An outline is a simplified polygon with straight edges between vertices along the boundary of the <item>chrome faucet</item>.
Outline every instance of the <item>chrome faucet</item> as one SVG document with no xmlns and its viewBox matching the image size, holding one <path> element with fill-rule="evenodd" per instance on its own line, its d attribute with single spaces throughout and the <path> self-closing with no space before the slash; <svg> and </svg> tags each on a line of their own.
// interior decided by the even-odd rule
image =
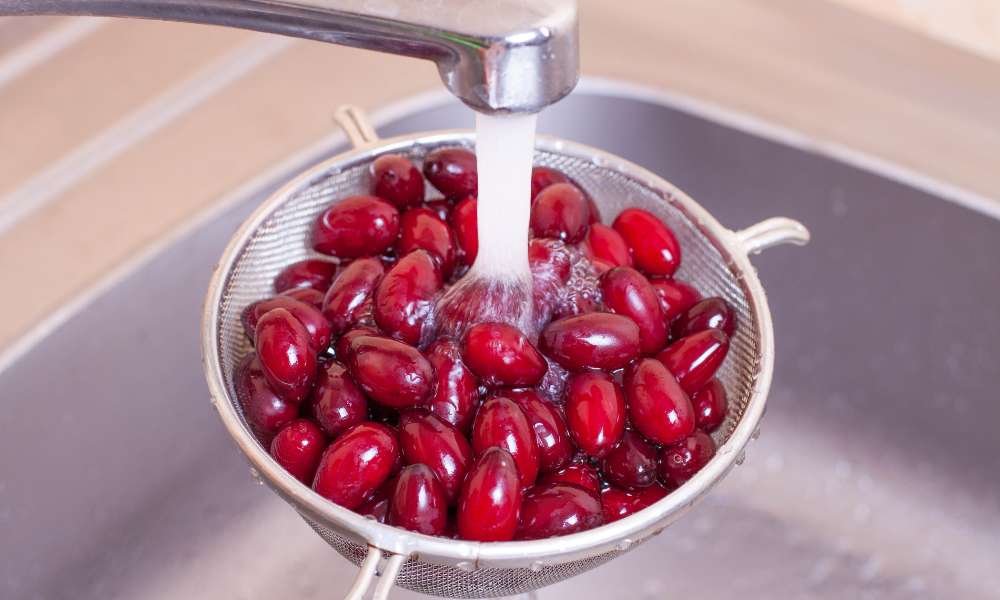
<svg viewBox="0 0 1000 600">
<path fill-rule="evenodd" d="M 433 60 L 446 87 L 467 105 L 484 113 L 536 112 L 571 92 L 578 79 L 578 49 L 576 0 L 141 0 L 0 0 L 0 15 L 77 15 L 135 17 L 222 25 L 291 36 Z"/>
</svg>

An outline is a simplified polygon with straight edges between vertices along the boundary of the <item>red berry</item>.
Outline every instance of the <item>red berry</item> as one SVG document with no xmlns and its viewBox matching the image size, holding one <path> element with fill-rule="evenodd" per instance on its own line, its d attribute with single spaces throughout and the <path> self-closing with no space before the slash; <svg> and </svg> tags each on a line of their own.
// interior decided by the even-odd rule
<svg viewBox="0 0 1000 600">
<path fill-rule="evenodd" d="M 434 473 L 444 490 L 448 504 L 455 502 L 466 474 L 472 466 L 473 458 L 472 449 L 465 437 L 454 427 L 433 415 L 419 409 L 404 411 L 400 416 L 399 427 L 399 436 L 404 461 L 408 464 L 421 463 L 428 466 Z"/>
<path fill-rule="evenodd" d="M 351 329 L 343 334 L 334 346 L 336 359 L 346 364 L 351 353 L 351 344 L 355 338 L 366 336 L 372 336 L 379 337 L 380 333 L 374 327 L 360 326 Z"/>
<path fill-rule="evenodd" d="M 260 361 L 256 354 L 251 353 L 245 357 L 237 371 L 235 385 L 237 396 L 248 424 L 263 445 L 268 446 L 276 433 L 284 426 L 298 416 L 299 408 L 297 403 L 287 401 L 274 391 L 264 375 Z"/>
<path fill-rule="evenodd" d="M 531 179 L 531 200 L 533 201 L 542 190 L 556 183 L 572 183 L 570 179 L 562 173 L 552 168 L 536 166 L 532 168 Z"/>
<path fill-rule="evenodd" d="M 430 412 L 462 431 L 467 431 L 471 424 L 474 412 L 479 402 L 478 381 L 461 359 L 461 352 L 457 343 L 450 339 L 440 338 L 427 349 L 427 358 L 435 371 L 437 383 L 433 393 L 426 403 Z"/>
<path fill-rule="evenodd" d="M 424 181 L 420 172 L 410 160 L 398 154 L 387 154 L 379 157 L 372 163 L 372 193 L 390 202 L 401 210 L 420 204 L 424 198 Z"/>
<path fill-rule="evenodd" d="M 396 478 L 388 479 L 378 488 L 359 506 L 355 510 L 358 514 L 371 517 L 375 520 L 384 524 L 387 522 L 390 499 L 390 496 L 395 488 Z"/>
<path fill-rule="evenodd" d="M 604 457 L 602 471 L 609 482 L 622 488 L 631 489 L 647 487 L 653 484 L 656 478 L 657 458 L 656 448 L 634 431 L 628 430 L 624 434 L 620 442 Z"/>
<path fill-rule="evenodd" d="M 657 217 L 645 210 L 633 208 L 623 210 L 613 223 L 613 227 L 622 237 L 629 246 L 636 267 L 651 275 L 670 276 L 678 269 L 681 257 L 680 247 L 672 232 Z"/>
<path fill-rule="evenodd" d="M 635 322 L 639 329 L 641 353 L 652 354 L 662 349 L 667 340 L 667 332 L 664 317 L 655 291 L 648 281 L 641 273 L 629 267 L 616 267 L 603 274 L 600 281 L 602 296 L 607 307 L 615 313 L 628 317 Z"/>
<path fill-rule="evenodd" d="M 529 265 L 535 278 L 542 276 L 560 283 L 565 283 L 571 275 L 571 258 L 566 246 L 563 242 L 546 238 L 535 238 L 530 241 L 528 248 Z"/>
<path fill-rule="evenodd" d="M 599 223 L 595 223 L 590 226 L 585 239 L 585 248 L 591 257 L 612 266 L 632 266 L 633 262 L 627 245 L 621 235 L 611 227 Z"/>
<path fill-rule="evenodd" d="M 682 281 L 671 279 L 652 279 L 651 283 L 659 298 L 666 322 L 672 321 L 675 317 L 688 309 L 701 299 L 700 293 L 692 286 Z"/>
<path fill-rule="evenodd" d="M 560 483 L 564 484 L 575 485 L 595 495 L 596 496 L 600 494 L 601 482 L 596 469 L 586 462 L 574 462 L 556 471 L 542 475 L 538 481 L 538 485 Z"/>
<path fill-rule="evenodd" d="M 311 396 L 307 402 L 307 410 L 329 436 L 334 439 L 349 428 L 367 420 L 367 401 L 361 390 L 351 378 L 344 366 L 336 362 L 331 362 L 319 371 Z"/>
<path fill-rule="evenodd" d="M 423 172 L 429 182 L 443 194 L 448 197 L 453 198 L 470 195 L 477 196 L 478 186 L 478 181 L 476 157 L 474 153 L 464 148 L 453 147 L 434 150 L 427 155 L 423 164 Z"/>
<path fill-rule="evenodd" d="M 311 484 L 322 455 L 327 445 L 327 440 L 320 427 L 311 421 L 304 419 L 298 419 L 291 422 L 281 429 L 270 444 L 270 452 L 276 461 L 292 475 L 307 485 Z"/>
<path fill-rule="evenodd" d="M 325 292 L 318 289 L 302 287 L 304 288 L 293 288 L 280 293 L 281 295 L 286 296 L 305 303 L 322 311 L 324 296 Z"/>
<path fill-rule="evenodd" d="M 566 416 L 570 433 L 579 448 L 591 457 L 601 458 L 610 451 L 623 435 L 626 417 L 626 409 L 625 400 L 621 389 L 608 374 L 596 372 L 586 372 L 572 375 L 567 382 L 566 401 Z"/>
<path fill-rule="evenodd" d="M 466 479 L 461 492 L 457 512 L 457 533 L 461 539 L 484 541 L 507 541 L 513 539 L 518 525 L 518 516 L 521 504 L 521 488 L 517 466 L 512 456 L 505 449 L 494 447 L 486 450 L 480 457 Z"/>
<path fill-rule="evenodd" d="M 526 492 L 521 506 L 519 524 L 516 535 L 516 539 L 541 539 L 569 534 L 594 528 L 603 523 L 603 517 L 601 503 L 594 495 L 576 486 L 570 485 L 555 484 L 544 486 L 537 486 Z"/>
<path fill-rule="evenodd" d="M 286 295 L 280 295 L 269 299 L 256 302 L 248 306 L 243 314 L 244 327 L 250 336 L 254 336 L 257 324 L 261 316 L 274 309 L 281 308 L 291 313 L 306 329 L 310 338 L 310 344 L 315 352 L 322 352 L 329 346 L 331 335 L 330 323 L 318 309 L 311 305 Z"/>
<path fill-rule="evenodd" d="M 435 261 L 429 253 L 423 250 L 415 250 L 401 259 L 385 275 L 376 289 L 374 297 L 374 315 L 376 323 L 389 336 L 415 346 L 421 344 L 429 333 L 429 322 L 434 310 L 434 300 L 442 285 L 441 274 Z"/>
<path fill-rule="evenodd" d="M 559 239 L 571 244 L 582 240 L 588 228 L 590 210 L 587 200 L 582 191 L 573 184 L 559 183 L 547 187 L 535 198 L 531 211 L 530 227 L 534 236 Z"/>
<path fill-rule="evenodd" d="M 430 468 L 422 464 L 412 464 L 402 469 L 398 477 L 389 506 L 388 522 L 393 525 L 428 535 L 443 535 L 448 521 L 448 506 L 443 488 Z"/>
<path fill-rule="evenodd" d="M 678 339 L 711 328 L 722 330 L 726 335 L 731 337 L 735 330 L 736 321 L 735 315 L 729 306 L 722 298 L 714 297 L 698 302 L 679 315 L 673 322 L 671 331 L 674 339 Z"/>
<path fill-rule="evenodd" d="M 461 261 L 463 265 L 469 266 L 473 264 L 478 253 L 478 236 L 477 201 L 476 197 L 466 197 L 456 205 L 450 216 L 450 223 L 455 235 L 456 240 L 461 253 Z"/>
<path fill-rule="evenodd" d="M 609 487 L 601 492 L 601 499 L 605 524 L 613 522 L 631 515 L 651 505 L 666 496 L 668 491 L 657 483 L 652 486 L 635 491 L 628 491 L 613 487 Z"/>
<path fill-rule="evenodd" d="M 276 308 L 261 316 L 256 326 L 255 345 L 265 375 L 272 388 L 287 401 L 298 402 L 305 398 L 309 391 L 316 373 L 316 350 L 312 348 L 310 335 L 304 326 L 289 311 L 282 308 Z"/>
<path fill-rule="evenodd" d="M 592 312 L 551 322 L 542 332 L 540 340 L 541 350 L 565 368 L 572 371 L 592 368 L 604 370 L 612 370 L 620 368 L 639 355 L 640 349 L 640 336 L 639 327 L 630 319 L 620 315 Z"/>
<path fill-rule="evenodd" d="M 480 323 L 469 328 L 463 340 L 462 347 L 463 360 L 473 372 L 489 385 L 530 386 L 537 384 L 546 373 L 547 365 L 544 358 L 521 331 L 515 327 L 502 323 Z"/>
<path fill-rule="evenodd" d="M 729 337 L 718 329 L 708 329 L 682 338 L 674 342 L 656 356 L 676 378 L 686 393 L 693 393 L 703 387 L 714 375 L 728 353 Z"/>
<path fill-rule="evenodd" d="M 275 292 L 280 293 L 290 289 L 303 288 L 314 288 L 322 291 L 327 289 L 338 271 L 338 264 L 330 261 L 317 259 L 305 259 L 287 266 L 277 275 L 274 281 Z"/>
<path fill-rule="evenodd" d="M 323 313 L 330 323 L 334 333 L 338 334 L 346 330 L 355 323 L 362 314 L 365 304 L 370 301 L 378 284 L 384 275 L 384 267 L 379 259 L 371 257 L 356 260 L 347 266 L 335 279 L 325 295 Z"/>
<path fill-rule="evenodd" d="M 434 383 L 434 371 L 427 359 L 415 348 L 404 343 L 386 338 L 362 336 L 352 340 L 346 362 L 352 376 L 366 394 L 374 400 L 389 407 L 398 409 L 421 405 L 430 396 Z"/>
<path fill-rule="evenodd" d="M 539 454 L 533 429 L 521 409 L 510 399 L 503 397 L 494 397 L 485 401 L 478 411 L 473 425 L 472 446 L 477 455 L 481 455 L 492 447 L 499 447 L 508 451 L 516 462 L 522 487 L 529 488 L 536 480 L 539 468 Z"/>
<path fill-rule="evenodd" d="M 321 214 L 314 227 L 312 239 L 314 249 L 322 253 L 342 258 L 354 258 L 377 255 L 383 252 L 394 244 L 399 231 L 399 213 L 394 206 L 374 196 L 353 196 L 336 203 Z"/>
<path fill-rule="evenodd" d="M 710 433 L 718 429 L 724 421 L 727 414 L 727 395 L 724 387 L 718 379 L 713 379 L 690 397 L 695 411 L 696 427 Z"/>
<path fill-rule="evenodd" d="M 456 261 L 457 245 L 449 228 L 430 208 L 413 208 L 402 214 L 400 225 L 400 237 L 396 245 L 397 255 L 404 256 L 417 249 L 426 250 L 436 258 L 440 267 L 443 278 L 447 280 L 451 276 Z"/>
<path fill-rule="evenodd" d="M 676 444 L 663 448 L 660 452 L 658 474 L 664 483 L 671 486 L 680 486 L 706 465 L 715 454 L 716 448 L 715 444 L 711 437 L 702 431 L 695 431 L 692 435 Z"/>
<path fill-rule="evenodd" d="M 342 435 L 329 446 L 323 454 L 313 484 L 313 489 L 319 494 L 335 503 L 350 509 L 357 509 L 376 490 L 382 485 L 397 468 L 400 460 L 398 443 L 392 429 L 384 425 L 370 422 L 358 425 Z"/>
<path fill-rule="evenodd" d="M 438 198 L 424 203 L 424 207 L 429 209 L 443 222 L 448 223 L 453 206 L 451 202 L 444 198 Z"/>
<path fill-rule="evenodd" d="M 624 388 L 632 424 L 647 438 L 658 444 L 670 444 L 682 440 L 694 430 L 695 425 L 694 412 L 688 397 L 672 374 L 656 359 L 640 359 L 626 368 L 624 376 Z"/>
<path fill-rule="evenodd" d="M 541 472 L 557 471 L 568 463 L 574 452 L 574 448 L 564 419 L 559 408 L 541 397 L 536 390 L 507 390 L 502 393 L 517 404 L 534 430 L 536 445 L 539 451 L 539 467 Z"/>
</svg>

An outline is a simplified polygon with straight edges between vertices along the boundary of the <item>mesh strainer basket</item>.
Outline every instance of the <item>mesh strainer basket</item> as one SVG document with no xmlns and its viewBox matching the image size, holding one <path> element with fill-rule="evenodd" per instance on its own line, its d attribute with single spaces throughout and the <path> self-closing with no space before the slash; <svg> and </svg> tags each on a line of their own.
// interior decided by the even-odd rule
<svg viewBox="0 0 1000 600">
<path fill-rule="evenodd" d="M 765 295 L 747 255 L 780 243 L 806 243 L 809 234 L 801 224 L 784 218 L 772 218 L 738 232 L 728 230 L 680 190 L 655 174 L 613 155 L 571 142 L 539 135 L 534 162 L 566 172 L 595 199 L 606 222 L 627 206 L 639 207 L 655 213 L 674 230 L 683 248 L 683 262 L 677 276 L 697 286 L 706 296 L 720 296 L 731 304 L 739 318 L 728 356 L 718 375 L 730 397 L 729 418 L 714 435 L 719 448 L 713 460 L 689 481 L 652 506 L 626 518 L 592 530 L 545 540 L 483 543 L 431 537 L 384 525 L 327 501 L 282 469 L 254 437 L 242 414 L 233 383 L 236 366 L 251 349 L 239 318 L 247 304 L 271 294 L 273 277 L 287 264 L 310 256 L 309 233 L 316 216 L 334 201 L 369 190 L 369 164 L 382 153 L 400 153 L 419 164 L 427 153 L 442 146 L 474 146 L 472 131 L 445 131 L 379 140 L 360 112 L 348 106 L 336 114 L 356 148 L 308 169 L 273 195 L 252 214 L 229 243 L 215 271 L 207 294 L 203 326 L 204 364 L 213 402 L 233 439 L 251 463 L 253 472 L 291 505 L 322 538 L 361 569 L 347 599 L 361 599 L 376 580 L 374 598 L 386 598 L 393 584 L 423 593 L 454 598 L 485 598 L 525 593 L 571 577 L 620 556 L 660 532 L 687 511 L 735 465 L 742 461 L 745 446 L 758 430 L 771 380 L 774 356 L 772 326 Z"/>
</svg>

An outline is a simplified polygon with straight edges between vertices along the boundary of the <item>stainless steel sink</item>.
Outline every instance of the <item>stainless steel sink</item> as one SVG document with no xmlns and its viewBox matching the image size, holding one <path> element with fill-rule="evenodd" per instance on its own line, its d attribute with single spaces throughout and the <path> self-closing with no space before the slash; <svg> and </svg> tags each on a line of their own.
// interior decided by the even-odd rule
<svg viewBox="0 0 1000 600">
<path fill-rule="evenodd" d="M 1000 223 L 944 200 L 861 170 L 704 120 L 656 101 L 608 89 L 577 93 L 542 115 L 542 130 L 615 152 L 671 179 L 733 229 L 779 213 L 809 224 L 814 240 L 806 249 L 774 250 L 754 260 L 770 298 L 777 337 L 777 363 L 768 416 L 744 464 L 687 517 L 641 549 L 577 578 L 541 590 L 540 598 L 996 598 L 1000 597 L 1000 379 L 1000 273 Z M 202 295 L 215 259 L 243 216 L 297 167 L 246 192 L 240 200 L 119 280 L 0 373 L 0 597 L 12 599 L 340 598 L 356 570 L 318 538 L 294 512 L 254 480 L 208 403 L 198 351 Z M 383 123 L 383 135 L 471 125 L 471 114 L 444 97 Z M 311 159 L 339 151 L 333 140 Z M 419 597 L 399 589 L 394 598 Z"/>
</svg>

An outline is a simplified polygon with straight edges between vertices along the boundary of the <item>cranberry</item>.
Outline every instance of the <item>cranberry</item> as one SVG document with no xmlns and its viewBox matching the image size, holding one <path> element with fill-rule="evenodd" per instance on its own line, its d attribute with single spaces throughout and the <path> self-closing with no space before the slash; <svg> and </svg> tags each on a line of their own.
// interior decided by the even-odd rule
<svg viewBox="0 0 1000 600">
<path fill-rule="evenodd" d="M 292 264 L 284 268 L 276 277 L 274 281 L 274 290 L 278 293 L 297 288 L 315 288 L 323 291 L 329 286 L 338 270 L 338 264 L 330 261 L 317 259 L 307 259 Z"/>
<path fill-rule="evenodd" d="M 534 390 L 507 390 L 504 395 L 514 400 L 524 414 L 535 433 L 535 439 L 539 452 L 539 467 L 541 472 L 555 471 L 566 465 L 574 453 L 574 447 L 571 441 L 568 430 L 561 412 L 556 406 L 545 400 Z"/>
<path fill-rule="evenodd" d="M 674 342 L 656 356 L 676 378 L 686 393 L 693 393 L 703 387 L 713 376 L 725 358 L 729 348 L 729 337 L 718 329 L 709 329 L 682 338 Z"/>
<path fill-rule="evenodd" d="M 639 328 L 641 353 L 652 354 L 662 349 L 667 340 L 666 325 L 656 292 L 643 275 L 630 267 L 616 267 L 603 274 L 600 281 L 602 294 L 606 306 L 613 312 L 629 317 Z"/>
<path fill-rule="evenodd" d="M 673 322 L 671 331 L 674 339 L 678 339 L 711 328 L 722 330 L 726 335 L 731 337 L 735 330 L 736 321 L 735 315 L 728 304 L 722 298 L 714 297 L 698 302 L 679 315 Z"/>
<path fill-rule="evenodd" d="M 448 503 L 452 503 L 456 500 L 467 471 L 471 468 L 473 456 L 472 449 L 465 437 L 452 425 L 423 410 L 417 409 L 403 412 L 400 416 L 399 427 L 399 437 L 405 462 L 409 464 L 420 463 L 428 466 L 434 473 L 444 490 Z"/>
<path fill-rule="evenodd" d="M 662 221 L 647 211 L 635 208 L 631 208 L 623 210 L 613 223 L 613 227 L 623 238 L 629 246 L 636 267 L 649 274 L 668 276 L 673 274 L 679 266 L 681 257 L 679 244 L 673 234 Z"/>
<path fill-rule="evenodd" d="M 461 260 L 463 265 L 471 266 L 474 262 L 478 253 L 478 236 L 477 201 L 476 197 L 467 197 L 459 202 L 455 207 L 450 216 L 450 223 L 455 235 L 458 246 L 461 251 Z"/>
<path fill-rule="evenodd" d="M 318 289 L 305 287 L 301 288 L 295 288 L 284 291 L 280 294 L 305 303 L 318 309 L 322 310 L 325 292 Z"/>
<path fill-rule="evenodd" d="M 713 379 L 690 397 L 695 411 L 696 427 L 710 433 L 718 429 L 724 421 L 727 414 L 727 395 L 724 387 L 718 379 Z"/>
<path fill-rule="evenodd" d="M 571 258 L 566 245 L 560 241 L 544 238 L 534 238 L 529 243 L 528 249 L 529 265 L 537 280 L 540 274 L 564 284 L 571 276 Z"/>
<path fill-rule="evenodd" d="M 335 350 L 335 357 L 342 362 L 346 364 L 351 353 L 351 344 L 355 338 L 366 336 L 373 336 L 378 337 L 380 334 L 376 328 L 364 326 L 359 326 L 352 329 L 343 334 L 334 346 Z"/>
<path fill-rule="evenodd" d="M 610 483 L 623 488 L 630 489 L 647 487 L 655 481 L 657 464 L 657 453 L 655 447 L 634 431 L 628 430 L 624 434 L 620 442 L 604 457 L 602 471 Z"/>
<path fill-rule="evenodd" d="M 677 444 L 663 448 L 660 452 L 658 472 L 660 478 L 665 484 L 673 486 L 680 486 L 706 465 L 715 454 L 716 448 L 715 444 L 711 437 L 702 431 L 695 431 L 694 433 Z"/>
<path fill-rule="evenodd" d="M 670 444 L 681 440 L 692 433 L 695 426 L 694 412 L 688 397 L 672 374 L 656 359 L 641 359 L 627 367 L 624 376 L 624 387 L 632 424 L 647 438 L 659 444 Z"/>
<path fill-rule="evenodd" d="M 462 344 L 462 354 L 464 361 L 473 372 L 489 385 L 530 386 L 537 384 L 545 374 L 548 366 L 544 358 L 519 329 L 504 323 L 479 323 L 468 329 Z"/>
<path fill-rule="evenodd" d="M 594 528 L 603 523 L 603 517 L 601 503 L 594 495 L 576 486 L 559 484 L 538 486 L 526 492 L 521 506 L 518 529 L 516 535 L 517 539 L 539 539 L 565 535 Z"/>
<path fill-rule="evenodd" d="M 336 362 L 329 362 L 325 368 L 320 370 L 311 396 L 307 403 L 308 411 L 330 437 L 335 438 L 351 427 L 367 420 L 367 401 L 363 393 L 351 378 L 344 366 Z"/>
<path fill-rule="evenodd" d="M 600 494 L 601 482 L 596 469 L 586 462 L 575 462 L 556 471 L 545 474 L 538 480 L 538 485 L 560 483 L 564 484 L 575 485 L 595 495 L 596 496 Z"/>
<path fill-rule="evenodd" d="M 296 403 L 287 401 L 277 394 L 269 384 L 263 372 L 261 364 L 256 354 L 249 354 L 244 359 L 237 371 L 235 386 L 238 399 L 241 405 L 245 419 L 263 445 L 268 446 L 276 433 L 285 425 L 298 417 L 299 408 Z"/>
<path fill-rule="evenodd" d="M 535 199 L 531 211 L 530 227 L 533 234 L 538 237 L 546 237 L 559 239 L 569 243 L 575 243 L 583 239 L 588 227 L 590 210 L 586 198 L 581 190 L 571 183 L 558 183 L 545 188 Z"/>
<path fill-rule="evenodd" d="M 419 170 L 409 159 L 397 154 L 387 154 L 379 157 L 372 163 L 372 193 L 390 202 L 401 210 L 420 204 L 424 198 L 424 180 Z"/>
<path fill-rule="evenodd" d="M 609 487 L 601 492 L 601 500 L 605 524 L 613 522 L 631 515 L 651 505 L 666 496 L 668 491 L 658 484 L 654 484 L 649 487 L 634 491 L 628 491 L 613 487 Z"/>
<path fill-rule="evenodd" d="M 667 323 L 699 301 L 701 297 L 700 293 L 692 286 L 682 281 L 670 279 L 652 279 L 651 283 L 658 296 Z"/>
<path fill-rule="evenodd" d="M 596 372 L 587 372 L 572 375 L 567 382 L 566 403 L 566 416 L 570 433 L 579 448 L 589 456 L 600 458 L 607 454 L 623 435 L 626 417 L 626 409 L 625 400 L 621 389 L 608 374 Z"/>
<path fill-rule="evenodd" d="M 521 502 L 521 489 L 517 466 L 512 456 L 503 448 L 494 447 L 488 449 L 482 454 L 464 482 L 459 501 L 457 513 L 457 533 L 461 539 L 484 541 L 507 541 L 513 539 L 518 525 L 518 518 Z"/>
<path fill-rule="evenodd" d="M 434 383 L 434 371 L 427 359 L 415 348 L 399 341 L 378 337 L 361 336 L 353 339 L 346 361 L 352 376 L 366 394 L 374 400 L 392 408 L 405 408 L 420 405 L 430 396 Z"/>
<path fill-rule="evenodd" d="M 327 445 L 326 437 L 318 425 L 306 419 L 297 419 L 284 426 L 274 438 L 270 445 L 270 453 L 278 463 L 292 475 L 307 485 L 311 484 L 323 452 Z"/>
<path fill-rule="evenodd" d="M 341 333 L 355 323 L 362 313 L 365 303 L 372 298 L 374 291 L 384 274 L 384 267 L 379 259 L 371 257 L 354 261 L 345 268 L 333 282 L 325 295 L 323 313 L 330 323 L 334 333 Z"/>
<path fill-rule="evenodd" d="M 374 318 L 379 327 L 391 337 L 413 345 L 419 345 L 429 333 L 429 322 L 434 310 L 434 299 L 442 285 L 441 275 L 436 263 L 430 254 L 423 250 L 415 250 L 399 260 L 395 266 L 387 272 L 376 289 L 374 299 Z"/>
<path fill-rule="evenodd" d="M 438 149 L 429 153 L 424 160 L 423 171 L 427 179 L 445 196 L 453 198 L 470 195 L 477 196 L 478 186 L 478 181 L 476 157 L 474 153 L 464 148 L 455 147 Z"/>
<path fill-rule="evenodd" d="M 485 401 L 478 411 L 473 426 L 472 445 L 477 455 L 481 455 L 488 449 L 493 446 L 504 448 L 512 455 L 517 465 L 521 483 L 524 488 L 530 487 L 537 477 L 540 459 L 534 432 L 527 418 L 518 406 L 510 398 L 494 397 Z"/>
<path fill-rule="evenodd" d="M 612 266 L 632 266 L 633 262 L 627 245 L 621 235 L 611 227 L 598 223 L 593 223 L 588 231 L 585 240 L 585 248 L 593 260 L 601 261 Z"/>
<path fill-rule="evenodd" d="M 428 348 L 427 357 L 435 372 L 437 380 L 435 390 L 426 404 L 431 413 L 463 431 L 467 431 L 471 423 L 474 412 L 479 403 L 478 383 L 477 379 L 462 361 L 458 344 L 451 339 L 440 338 Z"/>
<path fill-rule="evenodd" d="M 439 219 L 443 222 L 448 223 L 453 206 L 451 202 L 444 198 L 438 198 L 424 203 L 424 207 L 430 209 L 435 215 Z"/>
<path fill-rule="evenodd" d="M 640 338 L 639 327 L 629 318 L 620 315 L 592 312 L 551 322 L 542 332 L 540 342 L 541 350 L 568 370 L 580 370 L 590 368 L 609 370 L 620 368 L 639 355 L 640 349 Z"/>
<path fill-rule="evenodd" d="M 568 177 L 559 171 L 548 167 L 533 167 L 531 174 L 531 199 L 534 200 L 542 190 L 552 185 L 559 183 L 573 183 Z"/>
<path fill-rule="evenodd" d="M 280 295 L 269 299 L 256 302 L 248 306 L 243 315 L 244 326 L 249 335 L 253 335 L 256 330 L 257 324 L 261 316 L 274 309 L 279 308 L 285 309 L 295 317 L 305 328 L 309 335 L 311 348 L 316 352 L 322 352 L 330 345 L 331 329 L 329 322 L 320 311 L 313 306 L 285 295 Z"/>
<path fill-rule="evenodd" d="M 396 246 L 397 252 L 400 256 L 404 256 L 417 249 L 425 249 L 438 260 L 443 278 L 447 279 L 451 276 L 456 260 L 456 243 L 449 227 L 431 210 L 427 208 L 413 208 L 402 215 L 400 226 L 400 237 Z"/>
<path fill-rule="evenodd" d="M 311 339 L 307 330 L 287 309 L 277 308 L 266 313 L 258 320 L 255 336 L 255 344 L 265 376 L 273 389 L 287 401 L 298 402 L 305 398 L 309 391 L 316 371 L 316 351 L 311 346 Z"/>
<path fill-rule="evenodd" d="M 313 489 L 319 494 L 335 503 L 350 509 L 356 509 L 378 488 L 382 485 L 397 468 L 400 460 L 398 443 L 392 428 L 376 423 L 364 423 L 356 426 L 342 435 L 329 446 L 323 454 L 313 484 Z"/>
<path fill-rule="evenodd" d="M 378 255 L 394 244 L 399 231 L 399 213 L 394 206 L 374 196 L 352 196 L 333 205 L 321 214 L 313 229 L 313 248 L 319 252 L 341 258 L 353 258 Z"/>
<path fill-rule="evenodd" d="M 440 535 L 444 533 L 448 520 L 448 504 L 445 497 L 445 491 L 430 468 L 423 464 L 411 464 L 400 471 L 389 505 L 388 522 L 393 525 L 428 535 Z"/>
<path fill-rule="evenodd" d="M 372 493 L 368 499 L 355 509 L 358 514 L 371 517 L 375 520 L 384 524 L 387 522 L 390 499 L 390 497 L 395 488 L 396 478 L 390 478 Z"/>
</svg>

